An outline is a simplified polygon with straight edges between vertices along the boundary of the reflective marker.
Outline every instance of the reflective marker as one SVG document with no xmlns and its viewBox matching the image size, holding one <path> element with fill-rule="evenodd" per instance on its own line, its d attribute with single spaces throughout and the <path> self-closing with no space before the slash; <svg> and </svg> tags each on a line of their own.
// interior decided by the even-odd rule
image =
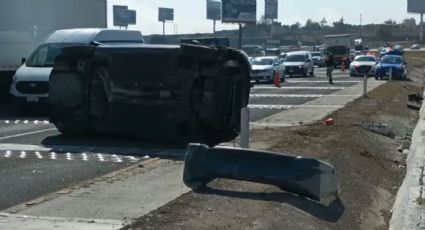
<svg viewBox="0 0 425 230">
<path fill-rule="evenodd" d="M 12 151 L 8 151 L 10 150 L 6 151 L 4 156 L 6 157 L 4 158 L 8 158 L 11 157 L 12 153 Z"/>
<path fill-rule="evenodd" d="M 26 152 L 25 151 L 21 151 L 20 154 L 19 158 L 26 158 Z"/>
<path fill-rule="evenodd" d="M 98 155 L 97 153 L 98 160 L 102 162 L 104 161 L 104 159 L 103 155 L 99 153 Z"/>
<path fill-rule="evenodd" d="M 41 154 L 39 154 L 41 153 L 37 151 L 36 153 L 35 151 L 35 154 L 38 159 L 42 159 L 43 158 Z"/>
<path fill-rule="evenodd" d="M 50 153 L 50 157 L 52 160 L 56 160 L 57 158 L 56 157 L 56 153 L 54 152 L 52 152 Z"/>
<path fill-rule="evenodd" d="M 69 152 L 67 152 L 66 155 L 66 159 L 70 161 L 71 159 L 72 161 L 72 154 Z"/>
</svg>

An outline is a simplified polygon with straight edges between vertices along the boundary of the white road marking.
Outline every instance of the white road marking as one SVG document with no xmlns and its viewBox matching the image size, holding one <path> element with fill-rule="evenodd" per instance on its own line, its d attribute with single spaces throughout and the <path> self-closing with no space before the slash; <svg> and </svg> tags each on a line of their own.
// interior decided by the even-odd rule
<svg viewBox="0 0 425 230">
<path fill-rule="evenodd" d="M 311 80 L 313 81 L 305 80 L 287 80 L 288 83 L 328 83 L 328 81 L 324 80 Z M 356 80 L 337 80 L 332 82 L 337 83 L 359 83 L 364 81 Z"/>
<path fill-rule="evenodd" d="M 88 157 L 86 153 L 82 153 L 81 155 L 82 157 L 83 162 L 84 161 L 88 161 Z"/>
<path fill-rule="evenodd" d="M 6 158 L 10 158 L 12 154 L 12 151 L 8 150 L 7 152 L 6 150 L 4 157 Z"/>
<path fill-rule="evenodd" d="M 8 120 L 6 120 L 5 123 L 8 124 L 11 122 Z"/>
<path fill-rule="evenodd" d="M 269 97 L 282 98 L 320 98 L 325 96 L 340 97 L 358 97 L 362 95 L 332 95 L 312 94 L 251 94 L 250 97 L 253 98 L 265 98 Z"/>
<path fill-rule="evenodd" d="M 103 162 L 105 160 L 102 154 L 98 153 L 100 154 L 97 154 L 97 157 L 100 162 Z"/>
<path fill-rule="evenodd" d="M 138 160 L 138 159 L 132 156 L 127 156 L 127 158 L 128 158 L 130 162 L 137 162 Z"/>
<path fill-rule="evenodd" d="M 252 104 L 247 106 L 249 107 L 247 108 L 254 109 L 283 109 L 300 108 L 341 108 L 345 106 L 341 105 L 260 105 Z"/>
<path fill-rule="evenodd" d="M 26 120 L 22 123 L 27 124 L 30 122 L 27 120 Z"/>
<path fill-rule="evenodd" d="M 13 123 L 17 124 L 21 121 L 19 120 L 15 120 L 15 122 Z"/>
<path fill-rule="evenodd" d="M 56 154 L 55 152 L 51 152 L 50 155 L 50 159 L 52 160 L 56 160 L 57 159 Z"/>
<path fill-rule="evenodd" d="M 40 154 L 41 153 L 37 151 L 36 150 L 35 155 L 38 159 L 42 159 L 44 157 Z"/>
<path fill-rule="evenodd" d="M 25 151 L 21 151 L 20 154 L 19 158 L 23 158 L 22 159 L 26 158 L 26 152 Z"/>
<path fill-rule="evenodd" d="M 254 89 L 288 89 L 305 90 L 342 90 L 346 88 L 344 87 L 311 87 L 293 86 L 286 86 L 278 88 L 279 87 L 263 86 L 256 86 L 252 89 L 256 90 Z"/>
<path fill-rule="evenodd" d="M 0 137 L 0 140 L 4 140 L 14 138 L 30 135 L 46 132 L 58 130 L 55 128 L 48 128 L 50 129 L 46 129 L 30 132 L 24 133 L 13 135 L 8 136 Z"/>
<path fill-rule="evenodd" d="M 67 152 L 66 155 L 66 160 L 70 161 L 74 158 L 72 158 L 72 154 L 69 152 Z"/>
<path fill-rule="evenodd" d="M 121 163 L 122 161 L 122 159 L 115 154 L 113 154 L 112 157 L 114 162 Z"/>
</svg>

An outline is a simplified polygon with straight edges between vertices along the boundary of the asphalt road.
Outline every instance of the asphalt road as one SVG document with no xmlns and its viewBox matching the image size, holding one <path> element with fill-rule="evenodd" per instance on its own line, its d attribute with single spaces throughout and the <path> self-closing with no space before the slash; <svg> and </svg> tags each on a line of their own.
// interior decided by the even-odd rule
<svg viewBox="0 0 425 230">
<path fill-rule="evenodd" d="M 108 138 L 100 137 L 80 139 L 69 139 L 62 137 L 53 125 L 48 122 L 46 118 L 41 115 L 27 116 L 11 116 L 4 107 L 0 114 L 0 211 L 31 200 L 38 197 L 67 187 L 73 184 L 109 173 L 146 159 L 146 155 L 154 156 L 157 150 L 153 147 L 137 141 L 115 138 Z M 352 86 L 362 79 L 348 77 L 346 73 L 335 72 L 335 85 L 328 85 L 324 69 L 316 69 L 315 77 L 299 78 L 289 78 L 279 89 L 270 84 L 256 84 L 252 91 L 250 101 L 251 121 L 257 121 L 272 115 L 303 104 L 307 102 Z M 131 148 L 146 148 L 144 152 L 132 152 Z M 54 149 L 42 149 L 49 146 Z"/>
</svg>

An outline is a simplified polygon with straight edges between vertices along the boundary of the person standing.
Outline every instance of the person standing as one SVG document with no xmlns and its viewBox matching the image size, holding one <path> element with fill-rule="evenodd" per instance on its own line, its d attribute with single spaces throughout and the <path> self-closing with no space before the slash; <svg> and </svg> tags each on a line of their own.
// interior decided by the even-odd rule
<svg viewBox="0 0 425 230">
<path fill-rule="evenodd" d="M 330 84 L 333 84 L 333 79 L 332 73 L 335 67 L 334 57 L 332 53 L 329 53 L 326 59 L 325 63 L 326 67 L 326 71 L 328 79 Z"/>
</svg>

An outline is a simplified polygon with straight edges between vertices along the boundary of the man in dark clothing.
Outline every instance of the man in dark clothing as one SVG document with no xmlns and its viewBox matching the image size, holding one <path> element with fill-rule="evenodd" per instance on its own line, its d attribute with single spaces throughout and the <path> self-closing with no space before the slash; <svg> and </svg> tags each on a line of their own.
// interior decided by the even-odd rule
<svg viewBox="0 0 425 230">
<path fill-rule="evenodd" d="M 334 57 L 332 53 L 329 53 L 326 59 L 325 64 L 327 68 L 326 73 L 327 71 L 327 76 L 329 80 L 329 83 L 332 84 L 333 84 L 332 73 L 334 69 L 335 66 Z"/>
</svg>

